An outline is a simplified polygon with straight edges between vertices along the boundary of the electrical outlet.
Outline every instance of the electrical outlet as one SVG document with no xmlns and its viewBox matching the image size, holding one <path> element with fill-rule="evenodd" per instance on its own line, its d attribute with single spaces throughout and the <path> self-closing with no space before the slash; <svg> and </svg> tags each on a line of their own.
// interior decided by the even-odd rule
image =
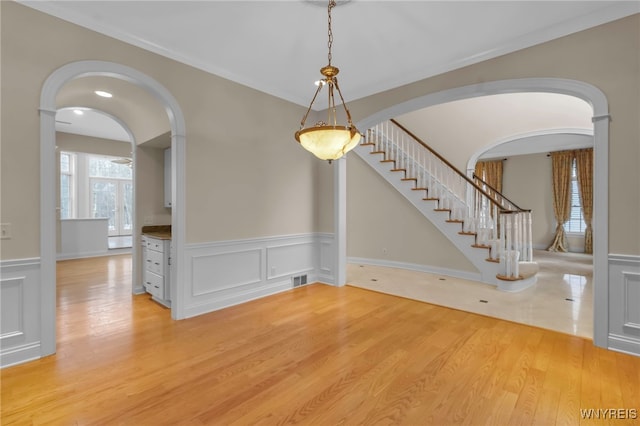
<svg viewBox="0 0 640 426">
<path fill-rule="evenodd" d="M 4 224 L 0 224 L 0 239 L 11 239 L 12 237 L 11 228 L 11 224 L 9 223 L 2 223 Z"/>
</svg>

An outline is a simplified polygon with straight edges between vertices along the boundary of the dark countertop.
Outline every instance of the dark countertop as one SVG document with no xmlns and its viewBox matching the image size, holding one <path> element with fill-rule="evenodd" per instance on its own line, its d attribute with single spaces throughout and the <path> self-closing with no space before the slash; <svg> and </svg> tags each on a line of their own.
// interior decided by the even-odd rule
<svg viewBox="0 0 640 426">
<path fill-rule="evenodd" d="M 169 240 L 171 239 L 171 225 L 155 225 L 151 226 L 142 226 L 142 234 L 158 239 Z"/>
</svg>

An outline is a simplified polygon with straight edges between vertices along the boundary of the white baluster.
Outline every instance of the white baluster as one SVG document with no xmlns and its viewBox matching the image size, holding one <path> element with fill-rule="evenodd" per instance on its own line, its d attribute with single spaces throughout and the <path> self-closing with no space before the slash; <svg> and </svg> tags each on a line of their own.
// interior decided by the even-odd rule
<svg viewBox="0 0 640 426">
<path fill-rule="evenodd" d="M 528 243 L 529 247 L 528 260 L 526 260 L 530 262 L 533 261 L 533 257 L 532 236 L 532 219 L 531 212 L 527 212 L 528 220 Z"/>
</svg>

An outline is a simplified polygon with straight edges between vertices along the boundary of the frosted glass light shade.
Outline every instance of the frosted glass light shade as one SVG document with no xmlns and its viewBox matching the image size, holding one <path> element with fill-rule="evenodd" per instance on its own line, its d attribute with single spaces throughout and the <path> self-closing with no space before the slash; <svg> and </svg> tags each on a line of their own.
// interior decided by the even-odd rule
<svg viewBox="0 0 640 426">
<path fill-rule="evenodd" d="M 348 128 L 344 126 L 316 126 L 296 132 L 296 138 L 301 145 L 317 157 L 323 160 L 335 160 L 340 158 L 357 145 L 362 135 L 354 128 Z"/>
</svg>

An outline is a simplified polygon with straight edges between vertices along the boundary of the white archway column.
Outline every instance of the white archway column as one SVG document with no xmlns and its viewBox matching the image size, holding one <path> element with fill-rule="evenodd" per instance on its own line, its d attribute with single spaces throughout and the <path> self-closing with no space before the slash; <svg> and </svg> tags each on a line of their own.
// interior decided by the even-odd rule
<svg viewBox="0 0 640 426">
<path fill-rule="evenodd" d="M 186 263 L 186 259 L 184 256 L 184 249 L 186 242 L 186 208 L 185 210 L 186 200 L 185 182 L 186 160 L 186 136 L 182 133 L 172 133 L 171 140 L 171 165 L 172 173 L 171 178 L 172 210 L 171 273 L 171 282 L 173 284 L 171 288 L 172 306 L 171 314 L 173 319 L 180 319 L 185 318 L 184 305 L 185 296 L 183 292 L 185 287 L 184 284 L 184 270 Z M 174 206 L 180 206 L 177 210 Z M 176 229 L 181 232 L 173 232 Z"/>
<path fill-rule="evenodd" d="M 41 333 L 40 340 L 41 356 L 51 355 L 56 352 L 56 234 L 56 222 L 58 213 L 56 209 L 56 183 L 55 176 L 56 172 L 55 155 L 55 124 L 56 108 L 50 109 L 40 108 L 40 188 L 41 195 L 40 228 L 41 259 L 40 278 L 41 285 L 40 292 L 40 326 Z"/>
<path fill-rule="evenodd" d="M 609 199 L 608 194 L 609 178 L 609 129 L 610 117 L 606 111 L 596 111 L 593 118 L 594 128 L 594 157 L 593 200 L 593 274 L 594 332 L 593 336 L 594 344 L 601 347 L 609 347 L 609 252 L 608 227 Z"/>
<path fill-rule="evenodd" d="M 346 233 L 347 215 L 347 161 L 344 156 L 338 160 L 334 161 L 334 253 L 334 285 L 339 286 L 344 286 L 347 280 L 346 276 L 347 258 L 347 237 Z"/>
</svg>

